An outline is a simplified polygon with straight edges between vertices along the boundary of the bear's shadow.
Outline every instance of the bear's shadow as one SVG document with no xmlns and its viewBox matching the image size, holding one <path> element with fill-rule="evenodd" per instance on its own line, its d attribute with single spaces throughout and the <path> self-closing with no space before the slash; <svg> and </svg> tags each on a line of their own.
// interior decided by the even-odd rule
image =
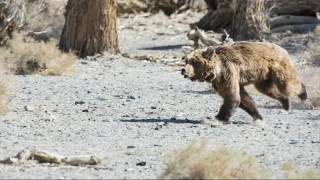
<svg viewBox="0 0 320 180">
<path fill-rule="evenodd" d="M 201 121 L 199 120 L 181 119 L 173 118 L 168 119 L 170 118 L 159 119 L 157 118 L 149 118 L 143 119 L 144 118 L 140 119 L 123 119 L 119 121 L 121 122 L 138 123 L 166 123 L 183 124 L 201 124 Z"/>
<path fill-rule="evenodd" d="M 157 118 L 149 118 L 143 119 L 144 118 L 140 119 L 121 119 L 120 122 L 131 123 L 165 123 L 182 124 L 204 124 L 199 120 L 181 119 L 173 118 L 168 119 L 168 118 L 161 119 Z M 247 125 L 251 123 L 240 121 L 230 121 L 230 124 L 235 125 Z"/>
<path fill-rule="evenodd" d="M 147 47 L 139 48 L 139 50 L 150 50 L 159 51 L 174 50 L 182 49 L 183 46 L 188 46 L 188 44 L 178 44 L 176 45 L 169 45 L 159 46 Z"/>
<path fill-rule="evenodd" d="M 293 102 L 291 105 L 291 109 L 294 110 L 313 110 L 313 108 L 309 105 L 306 104 Z M 282 104 L 271 104 L 273 105 L 267 104 L 263 104 L 265 105 L 257 105 L 258 108 L 271 109 L 283 109 L 281 105 Z"/>
<path fill-rule="evenodd" d="M 205 95 L 214 94 L 216 93 L 211 90 L 196 91 L 194 90 L 186 90 L 181 92 L 184 92 L 182 93 L 193 94 L 202 94 Z"/>
</svg>

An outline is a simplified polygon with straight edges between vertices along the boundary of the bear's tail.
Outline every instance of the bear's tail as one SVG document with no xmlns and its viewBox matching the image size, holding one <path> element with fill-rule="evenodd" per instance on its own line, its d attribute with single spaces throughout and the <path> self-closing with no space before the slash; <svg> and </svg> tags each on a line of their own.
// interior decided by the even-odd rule
<svg viewBox="0 0 320 180">
<path fill-rule="evenodd" d="M 305 85 L 302 83 L 301 84 L 301 91 L 299 95 L 298 93 L 298 96 L 300 99 L 304 101 L 305 99 L 306 101 L 308 97 L 308 93 L 307 93 Z"/>
</svg>

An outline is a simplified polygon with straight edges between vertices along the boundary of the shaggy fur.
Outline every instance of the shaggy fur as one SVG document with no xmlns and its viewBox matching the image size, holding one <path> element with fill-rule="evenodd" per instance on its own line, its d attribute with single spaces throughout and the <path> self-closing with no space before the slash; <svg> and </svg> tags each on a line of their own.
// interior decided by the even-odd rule
<svg viewBox="0 0 320 180">
<path fill-rule="evenodd" d="M 193 51 L 185 57 L 186 61 L 186 67 L 182 70 L 182 74 L 193 81 L 207 82 L 212 83 L 214 89 L 225 99 L 216 118 L 221 121 L 228 122 L 230 118 L 238 107 L 242 108 L 256 120 L 258 119 L 262 120 L 262 117 L 258 111 L 254 102 L 243 86 L 254 84 L 258 91 L 268 96 L 276 99 L 280 101 L 284 109 L 290 110 L 290 102 L 289 97 L 296 96 L 303 100 L 307 100 L 307 93 L 305 87 L 298 77 L 296 70 L 290 60 L 288 52 L 282 48 L 274 44 L 265 42 L 237 42 L 239 43 L 227 44 L 216 47 L 210 47 Z"/>
</svg>

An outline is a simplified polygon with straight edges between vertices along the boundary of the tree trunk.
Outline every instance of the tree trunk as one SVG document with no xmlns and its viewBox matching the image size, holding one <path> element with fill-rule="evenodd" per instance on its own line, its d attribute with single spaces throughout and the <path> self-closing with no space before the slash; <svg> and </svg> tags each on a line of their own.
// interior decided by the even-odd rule
<svg viewBox="0 0 320 180">
<path fill-rule="evenodd" d="M 223 29 L 230 30 L 232 24 L 233 16 L 234 13 L 236 8 L 236 0 L 206 0 L 206 2 L 208 9 L 208 13 L 198 22 L 192 25 L 201 28 L 199 29 L 208 30 L 212 30 L 216 32 L 223 32 Z"/>
<path fill-rule="evenodd" d="M 266 13 L 265 5 L 265 1 L 263 0 L 237 0 L 237 8 L 235 12 L 232 25 L 231 36 L 232 37 L 237 40 L 257 39 L 261 40 L 263 39 L 265 34 L 270 32 L 270 28 L 268 26 L 268 17 Z"/>
<path fill-rule="evenodd" d="M 65 16 L 66 20 L 60 40 L 59 46 L 61 50 L 68 51 L 73 50 L 81 57 L 89 56 L 106 51 L 118 52 L 118 40 L 117 31 L 116 27 L 117 15 L 116 11 L 117 7 L 115 0 L 69 0 L 66 7 L 66 12 Z"/>
</svg>

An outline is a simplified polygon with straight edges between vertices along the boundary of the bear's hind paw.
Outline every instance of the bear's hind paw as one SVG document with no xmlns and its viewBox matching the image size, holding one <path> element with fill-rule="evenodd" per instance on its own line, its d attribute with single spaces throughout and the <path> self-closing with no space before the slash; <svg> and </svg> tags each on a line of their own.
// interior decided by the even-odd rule
<svg viewBox="0 0 320 180">
<path fill-rule="evenodd" d="M 267 123 L 264 121 L 260 119 L 255 119 L 253 123 L 255 126 L 264 128 L 268 127 Z"/>
</svg>

